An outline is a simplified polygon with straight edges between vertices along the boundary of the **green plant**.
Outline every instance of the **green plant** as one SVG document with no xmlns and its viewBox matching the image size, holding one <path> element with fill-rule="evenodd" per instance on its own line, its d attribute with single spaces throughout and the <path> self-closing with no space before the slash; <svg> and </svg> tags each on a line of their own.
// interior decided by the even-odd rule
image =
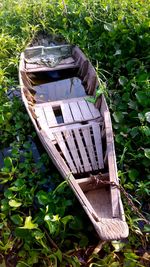
<svg viewBox="0 0 150 267">
<path fill-rule="evenodd" d="M 135 216 L 124 199 L 126 215 L 130 229 L 130 233 L 128 241 L 118 253 L 110 244 L 106 244 L 98 255 L 92 256 L 92 261 L 88 261 L 88 250 L 90 245 L 95 246 L 94 233 L 87 221 L 84 213 L 76 210 L 77 203 L 66 183 L 61 183 L 61 178 L 46 155 L 41 155 L 41 160 L 35 163 L 31 150 L 31 143 L 28 136 L 35 138 L 35 133 L 21 101 L 15 97 L 11 98 L 8 94 L 18 87 L 18 65 L 20 53 L 36 35 L 38 31 L 65 39 L 69 42 L 80 46 L 95 66 L 101 82 L 96 97 L 102 93 L 106 94 L 112 116 L 119 176 L 124 187 L 133 197 L 140 210 L 148 217 L 148 209 L 147 200 L 149 196 L 150 150 L 150 111 L 149 62 L 150 58 L 149 51 L 150 36 L 149 31 L 149 1 L 136 0 L 116 1 L 104 0 L 72 1 L 24 0 L 2 0 L 0 4 L 0 28 L 1 32 L 0 43 L 0 150 L 9 146 L 12 154 L 4 158 L 4 165 L 0 172 L 1 203 L 0 220 L 0 250 L 3 266 L 10 264 L 17 267 L 28 266 L 133 266 L 149 265 L 149 259 L 144 255 L 147 254 L 149 226 L 137 216 Z"/>
</svg>

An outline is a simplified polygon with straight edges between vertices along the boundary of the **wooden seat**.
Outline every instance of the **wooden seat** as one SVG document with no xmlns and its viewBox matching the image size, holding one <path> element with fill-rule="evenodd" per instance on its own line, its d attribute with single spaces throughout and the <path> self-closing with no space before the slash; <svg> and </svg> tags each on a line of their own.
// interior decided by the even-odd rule
<svg viewBox="0 0 150 267">
<path fill-rule="evenodd" d="M 35 104 L 35 115 L 36 113 L 38 123 L 41 129 L 45 130 L 51 140 L 59 147 L 59 151 L 70 169 L 71 172 L 75 174 L 78 173 L 83 173 L 93 171 L 104 168 L 101 137 L 101 133 L 100 120 L 101 116 L 99 110 L 95 108 L 94 104 L 87 101 L 82 97 L 80 98 L 76 98 L 59 101 L 52 102 L 48 102 L 43 104 Z M 58 119 L 56 113 L 59 113 L 59 118 L 61 115 L 61 123 Z"/>
<path fill-rule="evenodd" d="M 46 124 L 47 124 L 49 128 L 59 127 L 63 125 L 69 124 L 82 123 L 102 118 L 100 113 L 98 109 L 94 106 L 94 104 L 85 100 L 83 96 L 78 98 L 74 98 L 65 100 L 50 102 L 48 102 L 40 104 L 35 104 L 34 109 L 41 127 L 42 129 L 43 119 Z M 56 113 L 59 114 L 59 118 L 61 115 L 62 119 L 61 122 L 59 122 Z"/>
<path fill-rule="evenodd" d="M 72 173 L 80 173 L 89 172 L 93 170 L 96 170 L 101 169 L 104 167 L 103 158 L 102 146 L 101 139 L 100 126 L 98 123 L 94 123 L 90 125 L 85 125 L 67 130 L 59 131 L 55 132 L 54 135 L 64 158 Z"/>
</svg>

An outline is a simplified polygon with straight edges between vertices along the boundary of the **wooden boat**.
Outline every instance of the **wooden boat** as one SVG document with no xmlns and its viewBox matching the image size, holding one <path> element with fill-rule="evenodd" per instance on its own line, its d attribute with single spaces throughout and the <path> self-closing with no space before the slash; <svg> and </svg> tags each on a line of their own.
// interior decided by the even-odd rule
<svg viewBox="0 0 150 267">
<path fill-rule="evenodd" d="M 65 45 L 46 47 L 40 46 L 27 48 L 21 56 L 19 71 L 22 98 L 29 115 L 40 139 L 47 152 L 61 174 L 68 182 L 94 226 L 99 236 L 103 240 L 119 240 L 128 236 L 128 227 L 125 219 L 123 207 L 120 195 L 119 184 L 117 173 L 116 160 L 111 120 L 109 110 L 104 95 L 99 96 L 94 105 L 87 97 L 95 97 L 97 87 L 99 86 L 97 75 L 92 65 L 82 52 L 77 46 Z M 40 80 L 38 86 L 34 83 Z"/>
</svg>

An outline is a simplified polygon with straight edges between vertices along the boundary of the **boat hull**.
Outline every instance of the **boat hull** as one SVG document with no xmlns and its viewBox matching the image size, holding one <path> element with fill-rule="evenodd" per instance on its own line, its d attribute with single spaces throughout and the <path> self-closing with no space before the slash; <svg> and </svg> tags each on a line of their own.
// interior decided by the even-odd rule
<svg viewBox="0 0 150 267">
<path fill-rule="evenodd" d="M 40 104 L 34 103 L 34 99 L 32 91 L 34 91 L 33 86 L 29 77 L 29 73 L 37 73 L 42 71 L 51 72 L 71 68 L 75 69 L 84 86 L 86 94 L 90 96 L 95 96 L 96 89 L 98 85 L 97 77 L 94 69 L 85 56 L 78 47 L 74 47 L 72 54 L 72 59 L 67 61 L 61 65 L 47 67 L 43 66 L 33 68 L 32 64 L 27 70 L 27 63 L 25 63 L 25 56 L 24 52 L 21 56 L 19 71 L 19 76 L 23 101 L 37 133 L 45 149 L 64 179 L 66 179 L 94 226 L 99 236 L 103 240 L 116 240 L 128 237 L 128 227 L 125 220 L 124 212 L 120 195 L 120 191 L 118 188 L 119 183 L 117 173 L 116 159 L 111 121 L 109 110 L 104 96 L 102 94 L 97 100 L 95 105 L 85 99 L 85 97 L 81 97 L 57 100 L 58 101 L 48 101 Z M 57 123 L 56 113 L 59 109 L 63 118 L 63 122 Z M 116 186 L 111 186 L 111 183 L 116 184 Z M 101 183 L 98 182 L 100 179 Z"/>
</svg>

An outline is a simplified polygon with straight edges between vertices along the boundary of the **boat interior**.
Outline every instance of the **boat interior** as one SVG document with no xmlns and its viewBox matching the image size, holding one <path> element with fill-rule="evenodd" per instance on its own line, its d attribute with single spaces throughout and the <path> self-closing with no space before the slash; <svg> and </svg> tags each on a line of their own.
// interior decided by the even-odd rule
<svg viewBox="0 0 150 267">
<path fill-rule="evenodd" d="M 109 111 L 104 97 L 102 96 L 95 100 L 96 90 L 98 86 L 98 81 L 96 73 L 92 65 L 78 47 L 73 47 L 69 56 L 60 60 L 57 64 L 52 66 L 37 64 L 36 60 L 30 60 L 31 56 L 31 52 L 34 53 L 33 59 L 36 59 L 36 51 L 28 49 L 25 54 L 25 59 L 24 66 L 25 70 L 22 74 L 22 78 L 24 85 L 24 94 L 28 101 L 29 108 L 39 130 L 44 131 L 61 156 L 69 171 L 75 177 L 76 181 L 80 188 L 84 193 L 98 218 L 105 218 L 110 219 L 115 218 L 122 219 L 122 207 L 120 201 L 118 188 L 109 185 L 106 181 L 118 183 L 115 159 L 112 129 Z"/>
</svg>

